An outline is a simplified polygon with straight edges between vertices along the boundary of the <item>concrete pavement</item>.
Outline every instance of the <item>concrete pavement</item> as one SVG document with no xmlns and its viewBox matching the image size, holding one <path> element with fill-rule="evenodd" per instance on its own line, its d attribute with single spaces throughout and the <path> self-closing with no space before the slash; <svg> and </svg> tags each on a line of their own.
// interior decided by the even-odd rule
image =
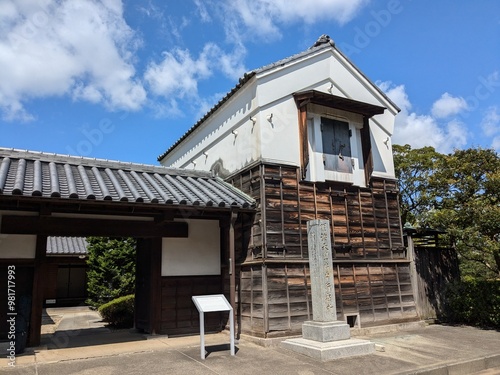
<svg viewBox="0 0 500 375">
<path fill-rule="evenodd" d="M 500 374 L 500 332 L 492 330 L 481 330 L 469 327 L 455 327 L 438 325 L 408 324 L 353 330 L 353 337 L 368 339 L 376 344 L 378 350 L 375 354 L 326 362 L 321 362 L 281 348 L 277 339 L 264 341 L 242 336 L 237 344 L 236 356 L 230 356 L 228 333 L 207 335 L 206 342 L 208 354 L 206 360 L 201 360 L 199 336 L 192 336 L 173 338 L 143 335 L 129 330 L 112 331 L 106 328 L 95 313 L 84 310 L 76 312 L 66 312 L 60 320 L 56 332 L 43 335 L 43 345 L 38 348 L 28 348 L 25 354 L 16 356 L 16 367 L 10 367 L 4 355 L 0 360 L 0 373 L 49 375 L 76 374 L 86 375 L 99 374 L 204 374 L 274 374 L 320 375 L 333 374 L 416 374 L 445 375 L 474 374 L 489 375 Z M 65 317 L 73 315 L 67 322 Z"/>
</svg>

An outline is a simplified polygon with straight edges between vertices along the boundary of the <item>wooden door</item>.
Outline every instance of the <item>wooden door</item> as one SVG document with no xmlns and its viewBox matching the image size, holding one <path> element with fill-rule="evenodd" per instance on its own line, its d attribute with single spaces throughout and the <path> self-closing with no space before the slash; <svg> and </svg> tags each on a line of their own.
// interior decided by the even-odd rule
<svg viewBox="0 0 500 375">
<path fill-rule="evenodd" d="M 348 173 L 352 173 L 352 168 L 350 138 L 350 133 L 349 124 L 346 122 L 322 117 L 321 122 L 323 153 L 323 157 L 325 170 Z"/>
<path fill-rule="evenodd" d="M 68 298 L 73 299 L 82 299 L 86 297 L 86 276 L 87 268 L 84 266 L 76 265 L 59 265 L 57 273 L 57 299 L 64 299 Z"/>
</svg>

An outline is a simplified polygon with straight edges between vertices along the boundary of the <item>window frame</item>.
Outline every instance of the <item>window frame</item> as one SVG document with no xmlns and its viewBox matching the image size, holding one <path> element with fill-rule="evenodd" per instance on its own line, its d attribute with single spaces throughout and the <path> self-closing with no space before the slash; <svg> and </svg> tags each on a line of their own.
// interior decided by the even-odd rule
<svg viewBox="0 0 500 375">
<path fill-rule="evenodd" d="M 360 115 L 340 110 L 321 108 L 321 106 L 313 105 L 308 110 L 307 122 L 308 140 L 308 149 L 309 159 L 306 171 L 305 180 L 310 181 L 323 182 L 336 182 L 366 187 L 366 181 L 364 175 L 364 167 L 361 144 L 361 138 L 362 118 Z M 322 118 L 346 123 L 351 134 L 349 138 L 349 144 L 351 151 L 351 172 L 334 171 L 326 169 L 324 164 L 323 133 L 321 130 Z"/>
</svg>

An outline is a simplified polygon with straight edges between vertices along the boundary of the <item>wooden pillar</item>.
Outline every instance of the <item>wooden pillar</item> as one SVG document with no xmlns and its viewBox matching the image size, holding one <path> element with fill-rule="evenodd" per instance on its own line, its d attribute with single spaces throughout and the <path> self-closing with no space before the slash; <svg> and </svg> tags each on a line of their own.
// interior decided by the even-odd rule
<svg viewBox="0 0 500 375">
<path fill-rule="evenodd" d="M 150 250 L 147 241 L 143 239 L 138 239 L 136 247 L 136 262 L 135 299 L 134 316 L 135 328 L 149 332 L 150 326 L 149 301 L 150 279 L 149 268 Z"/>
<path fill-rule="evenodd" d="M 234 227 L 237 217 L 237 213 L 231 211 L 231 215 L 229 231 L 229 267 L 230 289 L 230 303 L 233 309 L 233 318 L 236 318 L 236 286 L 235 263 L 235 231 Z M 233 320 L 236 321 L 236 319 Z"/>
<path fill-rule="evenodd" d="M 307 168 L 309 164 L 309 149 L 308 132 L 307 109 L 307 105 L 299 105 L 298 113 L 299 119 L 299 135 L 300 149 L 301 171 L 301 178 L 305 180 L 307 173 Z"/>
<path fill-rule="evenodd" d="M 412 235 L 408 232 L 407 237 L 408 244 L 407 245 L 407 255 L 410 262 L 410 280 L 412 288 L 412 291 L 416 307 L 417 313 L 421 317 L 423 312 L 422 310 L 421 301 L 419 297 L 419 277 L 417 271 L 415 255 L 415 248 L 413 239 Z"/>
<path fill-rule="evenodd" d="M 267 259 L 267 223 L 266 200 L 266 184 L 264 176 L 266 172 L 266 168 L 264 164 L 260 164 L 259 168 L 260 188 L 260 209 L 261 217 L 260 215 L 261 238 L 261 254 L 263 259 Z"/>
<path fill-rule="evenodd" d="M 46 256 L 47 236 L 37 235 L 36 246 L 34 269 L 31 312 L 29 332 L 27 346 L 40 346 L 42 317 L 44 297 L 45 283 Z"/>
<path fill-rule="evenodd" d="M 139 239 L 137 245 L 136 280 L 135 303 L 135 324 L 136 328 L 141 329 L 151 334 L 156 334 L 160 333 L 161 327 L 161 262 L 162 238 Z"/>
<path fill-rule="evenodd" d="M 371 138 L 369 126 L 369 119 L 365 115 L 363 118 L 363 127 L 361 130 L 361 138 L 363 162 L 364 166 L 365 174 L 366 185 L 369 186 L 373 169 L 373 158 L 371 142 Z"/>
<path fill-rule="evenodd" d="M 150 301 L 151 311 L 150 309 L 151 317 L 151 334 L 159 334 L 161 329 L 161 275 L 162 253 L 162 238 L 153 238 L 151 241 L 151 290 Z"/>
</svg>

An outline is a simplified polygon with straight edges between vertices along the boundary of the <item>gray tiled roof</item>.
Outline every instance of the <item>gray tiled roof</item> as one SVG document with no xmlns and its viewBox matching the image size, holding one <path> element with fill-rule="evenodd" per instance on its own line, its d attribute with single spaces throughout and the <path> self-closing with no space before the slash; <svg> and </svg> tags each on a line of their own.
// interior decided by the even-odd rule
<svg viewBox="0 0 500 375">
<path fill-rule="evenodd" d="M 161 204 L 247 208 L 254 206 L 254 200 L 239 190 L 207 172 L 192 171 L 155 166 L 44 153 L 12 149 L 0 148 L 0 199 L 2 195 L 68 199 Z"/>
<path fill-rule="evenodd" d="M 47 255 L 87 255 L 87 247 L 88 243 L 84 237 L 60 237 L 51 236 L 47 238 L 47 244 L 46 251 Z"/>
</svg>

